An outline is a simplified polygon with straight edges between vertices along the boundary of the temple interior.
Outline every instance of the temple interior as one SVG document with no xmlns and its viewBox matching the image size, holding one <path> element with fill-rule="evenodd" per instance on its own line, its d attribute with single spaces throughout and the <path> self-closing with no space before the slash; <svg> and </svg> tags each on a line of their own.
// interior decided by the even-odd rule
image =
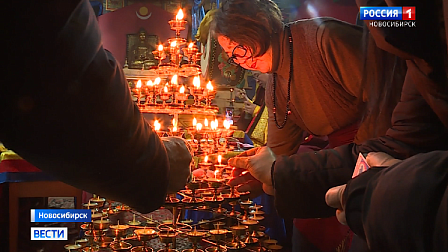
<svg viewBox="0 0 448 252">
<path fill-rule="evenodd" d="M 404 144 L 387 144 L 388 139 L 379 138 L 394 150 L 388 151 L 380 148 L 375 151 L 388 153 L 388 162 L 406 159 L 418 153 L 447 149 L 446 144 L 435 144 L 447 139 L 447 126 L 438 112 L 417 112 L 414 118 L 398 120 L 392 113 L 396 103 L 400 114 L 421 107 L 447 109 L 438 103 L 446 99 L 446 88 L 439 89 L 440 96 L 405 110 L 388 96 L 374 100 L 376 108 L 366 104 L 375 87 L 362 89 L 363 81 L 381 68 L 389 77 L 377 78 L 377 83 L 401 83 L 383 94 L 392 95 L 408 87 L 404 80 L 406 70 L 414 67 L 395 56 L 387 63 L 387 48 L 376 48 L 373 36 L 366 39 L 366 26 L 356 0 L 250 0 L 265 9 L 274 8 L 268 15 L 255 14 L 249 4 L 238 0 L 84 0 L 89 3 L 90 13 L 101 36 L 101 49 L 113 55 L 126 87 L 124 96 L 114 96 L 118 105 L 129 96 L 134 107 L 132 119 L 122 122 L 125 128 L 130 121 L 138 121 L 129 136 L 138 133 L 143 141 L 131 147 L 132 139 L 101 157 L 113 160 L 127 150 L 133 152 L 129 166 L 95 168 L 104 163 L 95 161 L 94 149 L 101 145 L 86 146 L 86 152 L 76 150 L 58 165 L 63 169 L 77 168 L 81 172 L 90 170 L 84 183 L 70 178 L 72 173 L 54 172 L 55 164 L 43 161 L 41 153 L 34 155 L 25 149 L 10 147 L 16 144 L 8 138 L 0 139 L 0 185 L 1 251 L 57 252 L 73 251 L 223 252 L 230 251 L 267 252 L 291 251 L 306 252 L 343 252 L 370 251 L 367 244 L 348 225 L 342 225 L 335 208 L 325 204 L 327 190 L 343 184 L 367 170 L 372 159 L 365 157 L 379 145 L 362 145 L 364 140 L 383 136 L 389 127 L 386 138 L 403 137 Z M 87 209 L 92 218 L 85 222 L 34 222 L 32 209 Z M 33 239 L 33 228 L 50 228 L 67 227 L 67 239 L 55 240 Z M 160 170 L 148 184 L 136 186 L 144 176 L 153 176 L 149 172 L 142 175 L 134 171 L 143 162 Z M 317 157 L 326 164 L 351 166 L 345 172 L 318 177 L 327 168 L 317 163 Z M 424 130 L 400 135 L 401 128 L 394 131 L 394 123 L 406 128 L 415 119 Z M 256 26 L 238 34 L 234 30 L 247 26 L 248 22 L 259 22 L 274 28 L 270 31 Z M 362 53 L 374 51 L 375 56 L 386 55 L 382 61 L 362 61 Z M 171 150 L 167 143 L 174 138 L 182 138 L 182 149 Z M 276 16 L 278 8 L 283 29 L 275 31 L 275 22 L 266 16 Z M 244 15 L 244 7 L 249 14 L 239 25 L 224 20 Z M 156 154 L 148 154 L 141 145 L 160 144 Z M 76 155 L 81 159 L 93 159 L 91 165 L 69 160 Z M 378 114 L 365 128 L 368 117 L 363 110 Z M 104 132 L 114 132 L 116 121 L 105 125 Z M 106 176 L 108 169 L 124 176 L 120 179 Z M 250 41 L 250 36 L 267 33 L 271 36 Z M 396 150 L 405 146 L 419 146 L 418 151 Z M 424 137 L 430 132 L 429 142 L 411 140 Z M 150 203 L 136 204 L 135 195 L 146 195 L 138 201 Z M 98 182 L 105 187 L 89 186 L 90 180 Z M 187 167 L 187 174 L 182 176 L 178 167 Z M 335 157 L 328 150 L 340 146 Z M 265 70 L 263 58 L 266 54 L 269 70 Z M 416 20 L 414 7 L 407 12 Z M 119 190 L 106 190 L 107 186 L 123 188 Z M 380 134 L 361 135 L 369 130 Z M 108 138 L 122 139 L 121 133 Z M 154 195 L 138 191 L 154 190 Z M 401 49 L 400 39 L 393 47 Z M 105 106 L 116 108 L 110 100 Z M 417 22 L 404 18 L 399 22 Z M 381 105 L 388 105 L 389 109 L 381 110 Z M 188 164 L 181 165 L 186 155 Z M 94 138 L 100 143 L 102 135 Z"/>
</svg>

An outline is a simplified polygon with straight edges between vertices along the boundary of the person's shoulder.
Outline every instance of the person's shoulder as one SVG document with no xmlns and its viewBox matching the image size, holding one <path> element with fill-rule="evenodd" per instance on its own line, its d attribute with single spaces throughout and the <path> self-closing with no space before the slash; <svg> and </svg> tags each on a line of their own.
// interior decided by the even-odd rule
<svg viewBox="0 0 448 252">
<path fill-rule="evenodd" d="M 316 34 L 318 39 L 324 36 L 338 36 L 341 34 L 347 33 L 362 34 L 363 28 L 357 25 L 349 23 L 345 21 L 340 20 L 330 17 L 317 17 L 315 18 L 303 19 L 292 22 L 288 24 L 292 29 L 316 29 L 317 33 Z"/>
<path fill-rule="evenodd" d="M 330 44 L 330 45 L 343 43 L 345 45 L 360 44 L 362 39 L 363 29 L 362 27 L 340 20 L 333 18 L 320 18 L 319 22 L 319 26 L 316 35 L 316 39 L 320 48 L 324 45 Z"/>
<path fill-rule="evenodd" d="M 357 25 L 333 18 L 323 18 L 320 22 L 320 23 L 317 35 L 318 37 L 321 36 L 324 38 L 327 37 L 338 37 L 345 34 L 360 35 L 363 33 L 363 28 Z"/>
</svg>

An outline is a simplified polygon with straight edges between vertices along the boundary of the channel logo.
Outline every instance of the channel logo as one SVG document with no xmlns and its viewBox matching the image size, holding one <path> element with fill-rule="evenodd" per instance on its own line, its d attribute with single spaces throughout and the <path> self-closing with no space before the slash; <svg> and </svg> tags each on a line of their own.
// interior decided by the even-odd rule
<svg viewBox="0 0 448 252">
<path fill-rule="evenodd" d="M 66 227 L 31 227 L 31 240 L 68 240 L 68 228 Z"/>
<path fill-rule="evenodd" d="M 397 20 L 416 20 L 416 7 L 360 7 L 360 20 L 386 20 L 390 21 Z"/>
<path fill-rule="evenodd" d="M 31 209 L 31 222 L 91 222 L 91 209 Z"/>
</svg>

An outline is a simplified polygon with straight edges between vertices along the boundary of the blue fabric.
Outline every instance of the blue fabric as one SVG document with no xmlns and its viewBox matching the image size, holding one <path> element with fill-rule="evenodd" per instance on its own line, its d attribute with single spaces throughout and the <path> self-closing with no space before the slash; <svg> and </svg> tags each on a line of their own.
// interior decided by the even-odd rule
<svg viewBox="0 0 448 252">
<path fill-rule="evenodd" d="M 201 2 L 201 0 L 194 0 L 194 4 L 192 8 L 192 38 L 190 39 L 195 40 L 195 36 L 199 28 L 199 26 L 201 22 L 205 15 L 205 11 L 203 7 L 199 7 L 199 5 Z"/>
<path fill-rule="evenodd" d="M 273 239 L 277 240 L 280 244 L 284 244 L 286 241 L 286 231 L 284 221 L 277 213 L 274 203 L 274 196 L 263 194 L 253 199 L 254 204 L 261 205 L 263 206 L 262 212 L 263 210 L 266 214 L 264 215 L 265 219 L 260 224 L 266 227 L 265 233 L 269 235 Z"/>
<path fill-rule="evenodd" d="M 57 179 L 50 175 L 46 173 L 42 172 L 2 172 L 4 173 L 0 173 L 0 183 L 17 182 L 24 182 L 43 181 L 56 181 Z"/>
<path fill-rule="evenodd" d="M 245 134 L 244 139 L 244 143 L 253 145 L 253 143 L 249 136 L 247 135 L 249 134 Z"/>
<path fill-rule="evenodd" d="M 274 204 L 274 197 L 266 194 L 263 194 L 253 199 L 254 204 L 261 205 L 263 206 L 264 215 L 265 219 L 260 222 L 260 224 L 266 227 L 265 233 L 273 239 L 277 240 L 279 243 L 283 244 L 287 241 L 286 238 L 286 231 L 284 221 L 277 213 Z M 202 220 L 212 219 L 213 215 L 210 211 L 187 210 L 185 212 L 185 219 L 191 219 L 195 224 Z M 230 211 L 231 207 L 227 204 L 222 206 L 223 207 Z M 239 206 L 235 206 L 236 211 L 242 212 Z"/>
</svg>

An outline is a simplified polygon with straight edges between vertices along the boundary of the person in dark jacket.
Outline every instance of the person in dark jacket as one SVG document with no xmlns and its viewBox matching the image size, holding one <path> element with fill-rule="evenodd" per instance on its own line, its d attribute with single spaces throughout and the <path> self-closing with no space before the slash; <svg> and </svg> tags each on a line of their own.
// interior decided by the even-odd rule
<svg viewBox="0 0 448 252">
<path fill-rule="evenodd" d="M 368 153 L 366 160 L 371 168 L 350 181 L 345 185 L 332 188 L 327 192 L 326 201 L 328 205 L 338 209 L 337 216 L 340 222 L 347 225 L 359 236 L 368 242 L 370 251 L 392 251 L 397 252 L 404 251 L 448 251 L 448 151 L 434 151 L 429 153 L 419 154 L 402 161 L 383 153 Z"/>
<path fill-rule="evenodd" d="M 97 21 L 90 4 L 88 0 L 71 0 L 69 1 L 47 1 L 41 2 L 29 1 L 12 3 L 1 10 L 13 14 L 4 34 L 4 43 L 9 46 L 2 61 L 7 64 L 3 67 L 6 78 L 2 81 L 0 95 L 0 141 L 9 149 L 13 150 L 26 160 L 43 171 L 54 175 L 57 179 L 81 189 L 128 205 L 137 211 L 147 214 L 163 205 L 167 190 L 174 191 L 184 187 L 190 172 L 191 155 L 184 141 L 178 138 L 161 140 L 142 116 L 132 100 L 129 88 L 119 64 L 109 52 L 103 48 Z"/>
</svg>

